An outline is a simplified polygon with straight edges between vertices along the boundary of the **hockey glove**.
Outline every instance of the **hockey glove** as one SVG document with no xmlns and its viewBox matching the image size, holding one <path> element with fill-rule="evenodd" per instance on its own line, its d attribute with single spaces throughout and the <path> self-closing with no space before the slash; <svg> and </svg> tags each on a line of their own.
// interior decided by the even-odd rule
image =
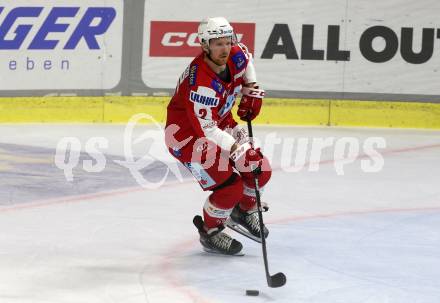
<svg viewBox="0 0 440 303">
<path fill-rule="evenodd" d="M 238 107 L 237 115 L 239 116 L 241 120 L 246 121 L 252 121 L 259 114 L 262 104 L 262 100 L 265 94 L 265 91 L 261 89 L 249 87 L 242 87 L 242 97 Z"/>
<path fill-rule="evenodd" d="M 252 172 L 256 174 L 261 174 L 261 168 L 262 164 L 263 156 L 259 148 L 254 149 L 249 143 L 245 143 L 236 148 L 236 150 L 232 152 L 230 157 L 235 164 L 235 168 L 240 172 Z"/>
</svg>

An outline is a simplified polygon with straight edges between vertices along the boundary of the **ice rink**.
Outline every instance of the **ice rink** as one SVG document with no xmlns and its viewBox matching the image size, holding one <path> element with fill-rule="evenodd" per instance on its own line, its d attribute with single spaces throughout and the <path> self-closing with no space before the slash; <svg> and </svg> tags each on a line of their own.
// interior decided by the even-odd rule
<svg viewBox="0 0 440 303">
<path fill-rule="evenodd" d="M 287 285 L 278 289 L 267 288 L 260 245 L 229 231 L 243 243 L 245 257 L 216 256 L 202 252 L 192 218 L 200 212 L 206 195 L 188 173 L 173 164 L 163 148 L 162 132 L 154 126 L 139 126 L 135 128 L 129 146 L 124 139 L 125 125 L 36 125 L 0 125 L 0 303 L 163 303 L 209 302 L 358 303 L 439 303 L 440 296 L 440 131 L 416 130 L 313 127 L 255 127 L 254 132 L 272 162 L 274 170 L 272 179 L 265 190 L 263 199 L 271 206 L 264 218 L 270 231 L 268 239 L 269 266 L 272 274 L 281 271 L 287 275 Z M 56 148 L 63 137 L 77 138 L 82 150 L 72 174 L 72 181 L 67 181 L 64 171 L 55 166 Z M 128 151 L 135 159 L 144 158 L 141 174 L 148 186 L 142 187 L 124 163 Z M 103 143 L 98 148 L 106 162 L 103 171 L 88 172 L 83 168 L 97 163 L 93 158 L 91 137 Z M 376 149 L 380 154 L 372 158 L 364 151 L 367 138 L 382 138 L 387 147 Z M 320 158 L 311 158 L 311 147 L 322 138 L 336 143 L 324 149 Z M 347 141 L 360 143 L 347 157 L 334 156 L 337 146 Z M 299 141 L 309 143 L 303 167 L 294 161 Z M 376 172 L 364 172 L 363 164 L 378 161 L 383 157 L 383 168 Z M 245 297 L 245 289 L 258 289 L 259 297 Z M 65 154 L 59 151 L 57 161 Z"/>
</svg>

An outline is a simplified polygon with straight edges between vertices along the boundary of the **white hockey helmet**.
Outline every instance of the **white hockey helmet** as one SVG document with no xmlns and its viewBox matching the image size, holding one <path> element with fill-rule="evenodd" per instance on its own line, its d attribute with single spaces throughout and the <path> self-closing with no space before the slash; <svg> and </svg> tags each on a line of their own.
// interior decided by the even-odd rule
<svg viewBox="0 0 440 303">
<path fill-rule="evenodd" d="M 209 41 L 212 39 L 226 37 L 231 37 L 234 42 L 235 36 L 233 28 L 229 23 L 224 17 L 213 17 L 211 18 L 207 18 L 202 20 L 198 28 L 198 36 L 200 44 L 205 44 L 209 45 Z"/>
</svg>

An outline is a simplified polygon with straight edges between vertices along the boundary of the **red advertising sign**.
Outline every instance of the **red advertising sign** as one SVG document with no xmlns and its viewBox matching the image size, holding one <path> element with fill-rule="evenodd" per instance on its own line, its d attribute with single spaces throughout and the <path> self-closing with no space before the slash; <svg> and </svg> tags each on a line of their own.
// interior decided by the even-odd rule
<svg viewBox="0 0 440 303">
<path fill-rule="evenodd" d="M 150 34 L 150 57 L 193 57 L 197 55 L 202 51 L 197 37 L 197 31 L 199 22 L 171 21 L 151 21 Z M 255 23 L 231 23 L 237 36 L 238 40 L 246 45 L 252 54 L 254 50 L 255 40 Z"/>
</svg>

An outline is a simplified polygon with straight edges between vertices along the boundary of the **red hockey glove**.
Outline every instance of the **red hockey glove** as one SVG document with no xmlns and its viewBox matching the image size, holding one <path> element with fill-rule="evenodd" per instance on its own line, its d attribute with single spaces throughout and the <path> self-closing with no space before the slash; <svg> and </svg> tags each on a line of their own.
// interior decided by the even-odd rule
<svg viewBox="0 0 440 303">
<path fill-rule="evenodd" d="M 240 172 L 253 172 L 259 174 L 261 171 L 263 156 L 259 148 L 254 149 L 249 143 L 246 143 L 236 148 L 236 150 L 232 152 L 230 158 L 234 161 L 236 169 Z"/>
<path fill-rule="evenodd" d="M 254 119 L 259 114 L 262 104 L 262 100 L 265 94 L 265 91 L 261 89 L 249 87 L 242 87 L 242 93 L 243 95 L 239 104 L 237 114 L 241 120 L 246 121 L 250 121 Z"/>
</svg>

